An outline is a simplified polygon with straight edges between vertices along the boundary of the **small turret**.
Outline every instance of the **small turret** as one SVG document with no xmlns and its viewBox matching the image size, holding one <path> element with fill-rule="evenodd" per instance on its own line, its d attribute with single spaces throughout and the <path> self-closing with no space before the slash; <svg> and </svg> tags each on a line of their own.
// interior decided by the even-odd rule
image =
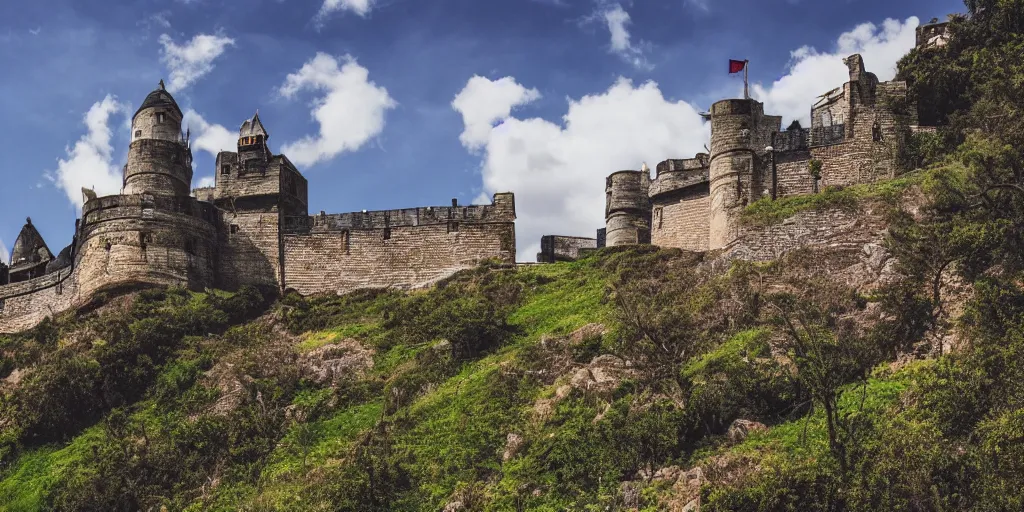
<svg viewBox="0 0 1024 512">
<path fill-rule="evenodd" d="M 651 206 L 648 195 L 650 186 L 650 174 L 648 169 L 644 171 L 621 171 L 611 174 L 606 180 L 606 245 L 610 247 L 635 244 L 649 244 L 651 240 Z"/>
<path fill-rule="evenodd" d="M 127 195 L 148 193 L 158 195 L 188 196 L 192 178 L 192 153 L 181 131 L 183 114 L 173 97 L 166 90 L 162 79 L 157 88 L 147 96 L 132 119 L 132 141 L 129 148 L 128 162 L 124 169 L 123 193 Z"/>
<path fill-rule="evenodd" d="M 266 164 L 270 159 L 272 154 L 268 147 L 267 142 L 269 135 L 262 123 L 257 112 L 251 119 L 245 121 L 240 128 L 239 132 L 238 147 L 239 163 L 244 169 L 249 161 L 257 162 L 261 164 Z"/>
<path fill-rule="evenodd" d="M 9 271 L 9 279 L 11 283 L 26 281 L 41 276 L 45 274 L 47 264 L 53 259 L 53 255 L 48 248 L 41 235 L 32 223 L 31 218 L 27 218 L 26 223 L 22 229 L 12 249 L 11 256 L 11 265 Z"/>
</svg>

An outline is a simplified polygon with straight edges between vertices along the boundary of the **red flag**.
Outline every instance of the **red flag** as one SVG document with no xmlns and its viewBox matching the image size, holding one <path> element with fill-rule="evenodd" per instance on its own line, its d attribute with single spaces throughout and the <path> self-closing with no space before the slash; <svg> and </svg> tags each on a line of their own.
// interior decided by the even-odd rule
<svg viewBox="0 0 1024 512">
<path fill-rule="evenodd" d="M 731 58 L 729 61 L 729 73 L 732 74 L 737 73 L 744 70 L 746 66 L 746 61 L 733 60 Z"/>
</svg>

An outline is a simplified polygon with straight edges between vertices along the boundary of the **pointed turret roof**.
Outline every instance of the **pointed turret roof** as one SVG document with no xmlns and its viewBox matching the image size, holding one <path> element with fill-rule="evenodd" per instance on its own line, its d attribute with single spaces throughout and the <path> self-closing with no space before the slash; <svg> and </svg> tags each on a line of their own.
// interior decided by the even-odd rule
<svg viewBox="0 0 1024 512">
<path fill-rule="evenodd" d="M 149 94 L 145 99 L 133 117 L 137 116 L 140 111 L 147 108 L 156 107 L 165 107 L 174 109 L 177 113 L 179 117 L 183 115 L 181 110 L 174 99 L 168 91 L 166 91 L 164 81 L 160 80 L 158 88 Z"/>
<path fill-rule="evenodd" d="M 39 232 L 34 226 L 30 218 L 28 218 L 17 239 L 12 249 L 11 256 L 11 265 L 12 269 L 19 266 L 47 261 L 53 258 L 53 256 Z"/>
<path fill-rule="evenodd" d="M 262 123 L 258 115 L 258 110 L 255 115 L 250 119 L 245 121 L 240 128 L 239 136 L 242 137 L 263 136 L 265 140 L 269 138 L 269 135 Z"/>
</svg>

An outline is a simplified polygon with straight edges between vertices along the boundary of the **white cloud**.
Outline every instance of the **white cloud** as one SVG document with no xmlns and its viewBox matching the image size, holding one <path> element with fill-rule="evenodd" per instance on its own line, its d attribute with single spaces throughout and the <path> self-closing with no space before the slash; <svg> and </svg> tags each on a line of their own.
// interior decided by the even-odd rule
<svg viewBox="0 0 1024 512">
<path fill-rule="evenodd" d="M 806 45 L 792 52 L 787 74 L 767 87 L 757 84 L 752 85 L 752 96 L 764 102 L 766 112 L 777 115 L 783 115 L 785 122 L 796 119 L 808 127 L 811 106 L 815 98 L 833 88 L 840 86 L 849 80 L 848 69 L 842 59 L 856 53 L 863 55 L 867 71 L 875 73 L 881 81 L 891 80 L 895 75 L 897 61 L 914 47 L 919 18 L 911 17 L 904 22 L 888 18 L 880 27 L 870 23 L 861 24 L 850 31 L 840 35 L 832 52 L 824 53 Z"/>
<path fill-rule="evenodd" d="M 617 3 L 615 6 L 600 13 L 610 33 L 610 50 L 637 68 L 648 69 L 653 67 L 648 62 L 641 49 L 631 41 L 631 35 L 627 27 L 631 21 L 630 15 Z"/>
<path fill-rule="evenodd" d="M 319 124 L 319 133 L 284 145 L 282 150 L 295 164 L 309 166 L 330 159 L 345 151 L 354 151 L 382 132 L 385 125 L 385 112 L 398 106 L 384 88 L 369 80 L 369 72 L 348 55 L 339 59 L 324 53 L 318 53 L 298 71 L 288 75 L 285 82 L 279 89 L 279 94 L 285 98 L 292 98 L 301 91 L 310 90 L 324 93 L 312 103 L 311 115 Z"/>
<path fill-rule="evenodd" d="M 460 137 L 462 144 L 472 150 L 479 150 L 487 141 L 495 121 L 502 121 L 509 117 L 513 108 L 527 104 L 542 97 L 537 89 L 528 89 L 517 83 L 513 77 L 506 77 L 493 81 L 481 76 L 474 76 L 468 82 L 463 90 L 456 96 L 451 105 L 454 109 L 462 114 L 465 128 Z"/>
<path fill-rule="evenodd" d="M 322 18 L 330 13 L 338 11 L 350 11 L 364 18 L 370 12 L 377 2 L 374 0 L 325 0 L 318 14 L 318 18 Z"/>
<path fill-rule="evenodd" d="M 215 176 L 205 176 L 200 178 L 199 178 L 194 188 L 206 188 L 215 186 Z"/>
<path fill-rule="evenodd" d="M 93 188 L 99 196 L 118 194 L 122 187 L 122 173 L 120 168 L 113 164 L 111 138 L 110 119 L 114 114 L 128 115 L 128 106 L 117 101 L 116 97 L 107 95 L 103 100 L 95 103 L 85 115 L 84 122 L 88 131 L 71 147 L 66 148 L 67 159 L 58 159 L 58 169 L 45 175 L 64 191 L 71 203 L 79 208 L 83 205 L 82 188 Z"/>
<path fill-rule="evenodd" d="M 227 47 L 235 44 L 234 39 L 217 35 L 199 34 L 182 45 L 176 44 L 168 34 L 161 34 L 159 41 L 163 47 L 161 60 L 167 65 L 170 81 L 167 85 L 167 89 L 173 93 L 181 90 L 196 82 L 200 78 L 214 69 L 213 62 L 217 57 L 223 54 Z"/>
<path fill-rule="evenodd" d="M 652 166 L 663 159 L 691 157 L 702 150 L 709 136 L 708 129 L 695 108 L 686 102 L 666 100 L 656 83 L 650 81 L 638 86 L 620 77 L 607 91 L 570 101 L 561 125 L 537 118 L 521 119 L 510 117 L 489 131 L 485 142 L 482 169 L 484 200 L 492 193 L 510 191 L 516 193 L 519 258 L 532 260 L 539 249 L 540 236 L 551 234 L 594 236 L 597 228 L 603 227 L 605 177 L 615 171 L 639 168 L 644 160 Z M 488 117 L 472 111 L 462 111 L 463 119 L 478 119 Z M 491 108 L 468 102 L 465 108 Z M 463 144 L 472 151 L 474 146 L 464 140 Z"/>
<path fill-rule="evenodd" d="M 188 109 L 184 113 L 182 125 L 184 129 L 191 130 L 191 146 L 196 149 L 207 152 L 215 158 L 220 151 L 233 151 L 237 149 L 238 136 L 222 125 L 209 123 L 199 113 L 192 109 Z"/>
</svg>

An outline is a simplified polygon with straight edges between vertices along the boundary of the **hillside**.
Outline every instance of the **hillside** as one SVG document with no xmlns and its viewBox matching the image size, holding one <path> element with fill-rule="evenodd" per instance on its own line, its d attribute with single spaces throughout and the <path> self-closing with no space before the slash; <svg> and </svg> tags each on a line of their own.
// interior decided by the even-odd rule
<svg viewBox="0 0 1024 512">
<path fill-rule="evenodd" d="M 885 224 L 872 244 L 851 246 L 838 241 L 793 251 L 773 261 L 750 263 L 727 253 L 691 253 L 645 246 L 602 250 L 578 262 L 514 267 L 489 263 L 417 292 L 362 290 L 342 296 L 270 296 L 250 287 L 235 293 L 158 288 L 102 298 L 17 335 L 0 337 L 0 510 L 63 510 L 295 510 L 466 510 L 829 510 L 1024 510 L 1024 146 L 1024 0 L 970 0 L 970 16 L 953 20 L 948 46 L 909 54 L 899 67 L 914 100 L 942 126 L 936 133 L 905 133 L 904 173 L 892 180 L 749 206 L 743 222 L 767 229 L 811 212 L 853 212 Z"/>
</svg>

